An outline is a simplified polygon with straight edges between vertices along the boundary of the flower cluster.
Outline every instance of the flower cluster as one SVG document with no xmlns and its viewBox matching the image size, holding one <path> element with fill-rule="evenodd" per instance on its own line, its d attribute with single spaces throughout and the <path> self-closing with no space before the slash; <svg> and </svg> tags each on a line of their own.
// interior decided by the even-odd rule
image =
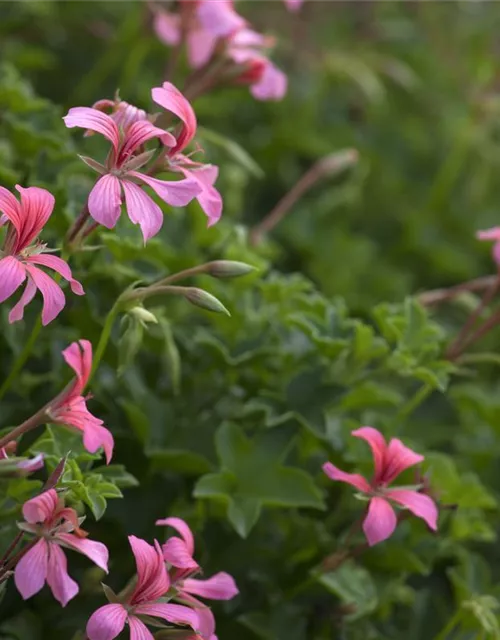
<svg viewBox="0 0 500 640">
<path fill-rule="evenodd" d="M 156 523 L 176 528 L 182 538 L 172 537 L 161 548 L 156 539 L 153 545 L 132 535 L 129 540 L 135 559 L 138 574 L 131 590 L 126 588 L 121 595 L 113 597 L 114 602 L 104 606 L 94 612 L 88 622 L 86 631 L 90 640 L 112 640 L 118 636 L 127 623 L 130 629 L 131 639 L 138 638 L 145 640 L 152 640 L 152 635 L 145 624 L 149 618 L 159 618 L 169 623 L 189 627 L 198 635 L 207 640 L 215 640 L 215 622 L 211 610 L 194 596 L 199 596 L 215 600 L 229 600 L 239 593 L 233 578 L 228 574 L 221 572 L 206 580 L 193 578 L 201 569 L 193 557 L 194 549 L 194 537 L 189 527 L 182 519 L 171 517 Z M 170 600 L 178 600 L 184 604 L 172 604 Z"/>
<path fill-rule="evenodd" d="M 159 40 L 170 46 L 179 46 L 185 42 L 190 66 L 196 70 L 203 68 L 210 64 L 221 64 L 220 83 L 249 84 L 252 95 L 259 100 L 281 100 L 287 91 L 287 79 L 284 73 L 275 66 L 268 57 L 268 53 L 275 45 L 274 39 L 261 34 L 252 29 L 246 20 L 236 12 L 232 0 L 220 0 L 216 2 L 209 0 L 181 0 L 178 13 L 172 13 L 158 7 L 154 8 L 154 27 Z M 298 8 L 300 2 L 290 0 L 290 8 Z"/>
</svg>

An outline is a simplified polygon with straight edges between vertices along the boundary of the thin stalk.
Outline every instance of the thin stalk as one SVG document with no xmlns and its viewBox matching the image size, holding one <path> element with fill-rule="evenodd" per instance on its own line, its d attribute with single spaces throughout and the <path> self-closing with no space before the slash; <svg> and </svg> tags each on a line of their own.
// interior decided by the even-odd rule
<svg viewBox="0 0 500 640">
<path fill-rule="evenodd" d="M 95 373 L 101 360 L 109 341 L 114 322 L 117 317 L 121 307 L 121 296 L 114 304 L 107 315 L 105 321 L 94 356 L 92 370 L 89 378 L 89 382 Z"/>
<path fill-rule="evenodd" d="M 45 423 L 47 420 L 46 406 L 45 406 L 20 425 L 15 428 L 7 434 L 0 438 L 0 448 L 4 447 L 8 443 L 18 438 L 22 435 Z"/>
<path fill-rule="evenodd" d="M 474 326 L 483 311 L 492 300 L 494 298 L 500 287 L 500 275 L 498 275 L 492 284 L 485 292 L 479 304 L 469 317 L 456 337 L 446 351 L 446 355 L 449 359 L 453 359 L 463 350 L 463 346 L 467 343 L 467 338 Z"/>
<path fill-rule="evenodd" d="M 423 384 L 408 401 L 401 408 L 398 412 L 394 420 L 394 424 L 399 424 L 405 420 L 420 406 L 433 390 L 432 386 L 428 384 Z"/>
<path fill-rule="evenodd" d="M 500 311 L 497 311 L 481 325 L 477 329 L 477 330 L 468 337 L 464 342 L 459 352 L 454 355 L 454 359 L 460 356 L 463 351 L 481 338 L 485 335 L 496 326 L 500 323 Z"/>
<path fill-rule="evenodd" d="M 65 244 L 70 245 L 76 238 L 84 226 L 90 215 L 88 207 L 88 202 L 86 202 L 80 213 L 68 231 L 65 240 Z"/>
<path fill-rule="evenodd" d="M 190 287 L 170 286 L 155 286 L 140 288 L 135 290 L 123 297 L 123 301 L 130 302 L 136 300 L 143 300 L 153 295 L 162 294 L 180 295 L 184 296 L 194 289 Z"/>
<path fill-rule="evenodd" d="M 24 547 L 8 561 L 6 565 L 0 569 L 0 583 L 4 582 L 7 578 L 7 575 L 10 570 L 16 566 L 16 565 L 21 559 L 30 549 L 34 547 L 39 540 L 39 538 L 34 538 Z"/>
<path fill-rule="evenodd" d="M 448 640 L 450 634 L 455 628 L 460 621 L 462 611 L 459 609 L 452 617 L 441 631 L 435 638 L 434 640 Z"/>
<path fill-rule="evenodd" d="M 2 398 L 11 386 L 17 376 L 24 366 L 30 355 L 33 347 L 42 327 L 41 317 L 38 317 L 34 325 L 31 333 L 21 352 L 15 361 L 6 379 L 0 387 L 0 399 Z"/>
<path fill-rule="evenodd" d="M 19 531 L 7 549 L 5 553 L 0 560 L 0 567 L 1 567 L 8 561 L 9 557 L 21 540 L 23 536 L 23 532 Z"/>
<path fill-rule="evenodd" d="M 203 264 L 192 267 L 171 275 L 157 282 L 154 286 L 171 284 L 190 277 L 196 275 L 206 273 L 207 268 L 208 264 Z"/>
<path fill-rule="evenodd" d="M 474 292 L 483 291 L 491 287 L 498 280 L 498 275 L 492 275 L 488 276 L 484 276 L 447 288 L 436 289 L 427 291 L 417 295 L 417 299 L 422 305 L 429 306 L 452 299 L 464 292 Z"/>
</svg>

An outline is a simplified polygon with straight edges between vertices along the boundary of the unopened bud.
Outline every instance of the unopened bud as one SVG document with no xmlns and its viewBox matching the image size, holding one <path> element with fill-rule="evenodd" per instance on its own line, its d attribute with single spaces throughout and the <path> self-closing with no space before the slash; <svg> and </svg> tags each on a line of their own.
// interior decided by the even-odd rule
<svg viewBox="0 0 500 640">
<path fill-rule="evenodd" d="M 333 176 L 354 165 L 358 162 L 359 154 L 356 149 L 345 149 L 329 155 L 323 158 L 319 161 L 318 166 L 324 176 Z"/>
<path fill-rule="evenodd" d="M 227 309 L 216 297 L 201 289 L 192 287 L 188 288 L 185 288 L 184 293 L 185 298 L 194 305 L 209 311 L 220 313 L 224 313 L 230 317 L 230 313 Z"/>
<path fill-rule="evenodd" d="M 100 163 L 91 158 L 81 155 L 79 155 L 79 158 L 88 166 L 94 170 L 101 174 L 105 174 L 107 173 L 107 169 Z"/>
<path fill-rule="evenodd" d="M 207 269 L 206 273 L 211 276 L 218 278 L 230 278 L 243 276 L 255 271 L 255 267 L 239 261 L 217 260 L 207 264 Z"/>
<path fill-rule="evenodd" d="M 136 306 L 129 310 L 128 313 L 138 319 L 142 323 L 153 323 L 157 324 L 158 320 L 154 314 L 141 306 Z"/>
</svg>

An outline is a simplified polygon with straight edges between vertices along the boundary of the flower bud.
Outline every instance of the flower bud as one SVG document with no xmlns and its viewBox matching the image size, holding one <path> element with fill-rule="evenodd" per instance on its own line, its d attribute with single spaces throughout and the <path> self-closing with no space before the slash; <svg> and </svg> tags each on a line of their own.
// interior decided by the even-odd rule
<svg viewBox="0 0 500 640">
<path fill-rule="evenodd" d="M 158 320 L 155 315 L 143 307 L 141 306 L 136 306 L 129 310 L 128 313 L 133 316 L 142 323 L 153 323 L 157 324 Z"/>
<path fill-rule="evenodd" d="M 255 271 L 255 267 L 239 261 L 217 260 L 207 264 L 207 269 L 206 273 L 211 276 L 218 278 L 230 278 L 243 276 Z"/>
<path fill-rule="evenodd" d="M 230 317 L 230 313 L 226 308 L 216 297 L 201 289 L 192 287 L 184 289 L 184 295 L 186 299 L 194 305 L 209 311 L 220 313 L 224 313 Z"/>
</svg>

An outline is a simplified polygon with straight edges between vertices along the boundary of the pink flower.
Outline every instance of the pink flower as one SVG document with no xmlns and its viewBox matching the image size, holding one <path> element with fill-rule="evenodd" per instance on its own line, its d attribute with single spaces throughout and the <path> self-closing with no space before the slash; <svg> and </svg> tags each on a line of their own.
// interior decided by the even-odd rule
<svg viewBox="0 0 500 640">
<path fill-rule="evenodd" d="M 177 144 L 176 139 L 168 132 L 155 126 L 147 120 L 136 120 L 124 130 L 119 128 L 114 118 L 94 108 L 76 107 L 70 109 L 64 120 L 67 127 L 79 127 L 99 133 L 111 142 L 112 147 L 103 170 L 104 174 L 97 182 L 89 195 L 88 204 L 90 215 L 99 223 L 108 228 L 114 228 L 120 216 L 122 201 L 124 196 L 128 215 L 133 224 L 139 224 L 145 241 L 157 234 L 163 223 L 163 214 L 161 209 L 139 185 L 147 185 L 165 202 L 173 206 L 185 206 L 202 191 L 197 181 L 190 178 L 178 181 L 164 181 L 136 171 L 148 161 L 149 155 L 144 156 L 140 152 L 144 144 L 149 140 L 157 137 L 165 145 L 173 147 Z"/>
<path fill-rule="evenodd" d="M 430 497 L 416 491 L 402 488 L 389 488 L 390 483 L 406 469 L 423 461 L 424 457 L 407 448 L 399 439 L 391 439 L 388 445 L 380 432 L 374 428 L 366 426 L 351 432 L 354 436 L 365 440 L 371 448 L 374 460 L 375 474 L 370 483 L 361 475 L 345 473 L 329 462 L 323 464 L 323 471 L 332 479 L 347 483 L 353 486 L 370 497 L 368 512 L 363 524 L 363 529 L 370 546 L 374 545 L 390 537 L 396 528 L 397 519 L 389 500 L 401 505 L 426 522 L 432 530 L 436 530 L 438 513 L 436 505 Z"/>
<path fill-rule="evenodd" d="M 493 241 L 494 243 L 492 251 L 493 261 L 500 267 L 500 227 L 495 227 L 490 229 L 478 231 L 476 234 L 477 239 L 484 241 Z"/>
<path fill-rule="evenodd" d="M 195 136 L 197 128 L 196 116 L 192 107 L 188 101 L 176 87 L 169 82 L 165 82 L 162 87 L 152 88 L 152 98 L 154 102 L 176 115 L 182 122 L 182 127 L 177 139 L 177 144 L 167 152 L 166 157 L 169 171 L 180 172 L 188 179 L 195 181 L 199 188 L 199 192 L 196 197 L 207 217 L 209 226 L 215 224 L 220 218 L 222 211 L 222 198 L 219 192 L 213 186 L 218 176 L 218 167 L 193 161 L 185 155 L 182 152 Z"/>
<path fill-rule="evenodd" d="M 92 105 L 92 108 L 106 113 L 109 111 L 109 115 L 114 121 L 118 127 L 125 131 L 134 123 L 149 119 L 147 112 L 121 100 L 117 95 L 114 100 L 103 99 L 98 101 Z M 92 131 L 88 131 L 89 135 L 93 133 Z"/>
<path fill-rule="evenodd" d="M 286 6 L 290 11 L 297 12 L 301 7 L 304 1 L 305 0 L 284 0 Z"/>
<path fill-rule="evenodd" d="M 83 433 L 83 443 L 87 451 L 94 454 L 101 446 L 104 450 L 107 463 L 111 460 L 114 444 L 113 436 L 103 425 L 102 421 L 91 414 L 86 407 L 86 399 L 81 395 L 88 381 L 92 367 L 92 344 L 87 340 L 81 340 L 73 343 L 62 352 L 65 361 L 75 372 L 76 378 L 48 407 L 47 412 L 52 422 L 75 428 Z"/>
<path fill-rule="evenodd" d="M 16 565 L 14 577 L 16 586 L 25 600 L 38 593 L 47 582 L 55 598 L 64 606 L 79 592 L 78 584 L 71 579 L 67 572 L 67 560 L 62 548 L 69 548 L 85 555 L 107 573 L 108 550 L 102 543 L 86 539 L 86 533 L 79 528 L 79 521 L 76 513 L 73 509 L 66 507 L 53 488 L 26 502 L 23 507 L 24 522 L 20 526 L 23 530 L 34 534 L 40 538 Z"/>
<path fill-rule="evenodd" d="M 0 302 L 6 301 L 26 279 L 26 287 L 20 299 L 9 314 L 9 323 L 22 320 L 25 307 L 33 298 L 38 288 L 41 292 L 43 299 L 42 322 L 45 326 L 59 314 L 65 305 L 65 297 L 59 285 L 42 270 L 37 265 L 54 270 L 70 283 L 72 291 L 77 295 L 83 295 L 84 291 L 81 284 L 73 278 L 69 266 L 60 258 L 53 255 L 44 255 L 46 245 L 38 243 L 36 239 L 52 213 L 55 201 L 53 196 L 47 190 L 35 187 L 23 188 L 16 184 L 21 197 L 19 202 L 6 188 L 0 187 L 0 211 L 4 214 L 0 219 L 0 225 L 10 221 L 3 250 L 3 256 L 0 260 Z"/>
<path fill-rule="evenodd" d="M 18 458 L 14 460 L 10 460 L 7 450 L 11 453 L 15 452 L 16 446 L 16 442 L 11 442 L 5 447 L 0 448 L 0 476 L 5 476 L 10 474 L 10 467 L 14 461 L 16 470 L 13 475 L 18 476 L 25 476 L 44 468 L 44 457 L 42 453 L 38 454 L 32 458 Z"/>
<path fill-rule="evenodd" d="M 205 580 L 197 579 L 190 577 L 201 570 L 194 558 L 194 537 L 188 525 L 181 518 L 172 517 L 156 521 L 156 525 L 172 526 L 182 537 L 173 536 L 164 544 L 162 550 L 165 561 L 174 568 L 171 577 L 171 585 L 176 591 L 175 598 L 191 605 L 198 611 L 200 631 L 204 637 L 212 638 L 215 630 L 215 621 L 211 610 L 193 596 L 198 596 L 214 600 L 229 600 L 236 596 L 239 592 L 233 577 L 224 572 L 220 572 Z"/>
<path fill-rule="evenodd" d="M 170 623 L 189 626 L 196 630 L 198 626 L 198 614 L 188 607 L 158 601 L 166 594 L 170 587 L 170 583 L 159 544 L 155 540 L 155 547 L 145 541 L 134 536 L 129 536 L 129 541 L 136 561 L 137 571 L 137 582 L 135 588 L 123 604 L 108 604 L 95 611 L 88 622 L 86 630 L 89 640 L 112 640 L 117 637 L 128 622 L 131 640 L 153 640 L 153 636 L 140 618 L 141 615 L 161 618 Z"/>
<path fill-rule="evenodd" d="M 252 94 L 256 99 L 265 101 L 270 100 L 279 101 L 285 96 L 287 89 L 287 76 L 273 64 L 265 54 L 265 49 L 273 44 L 272 40 L 250 29 L 241 29 L 233 34 L 228 40 L 228 55 L 236 64 L 242 67 L 242 71 L 236 78 L 236 82 L 250 85 Z"/>
</svg>

